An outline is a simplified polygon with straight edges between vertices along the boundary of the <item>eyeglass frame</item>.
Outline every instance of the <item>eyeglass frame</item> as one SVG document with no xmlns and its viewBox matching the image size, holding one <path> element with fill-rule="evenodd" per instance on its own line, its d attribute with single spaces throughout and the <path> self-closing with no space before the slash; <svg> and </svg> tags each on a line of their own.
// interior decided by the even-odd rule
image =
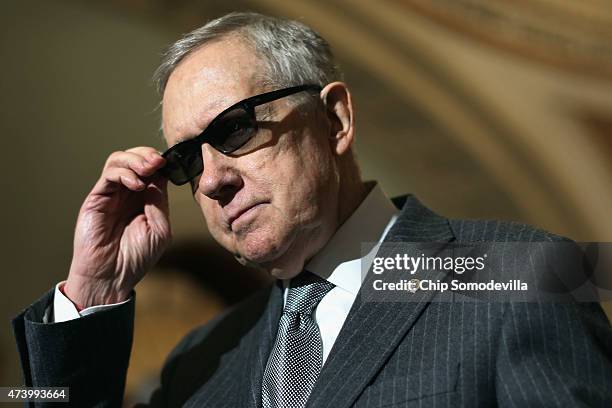
<svg viewBox="0 0 612 408">
<path fill-rule="evenodd" d="M 225 109 L 214 118 L 201 133 L 193 138 L 179 142 L 168 149 L 161 155 L 165 159 L 174 151 L 187 144 L 199 144 L 200 148 L 203 144 L 208 143 L 207 138 L 207 131 L 214 128 L 214 125 L 226 114 L 238 108 L 242 108 L 247 113 L 251 116 L 255 125 L 252 135 L 242 144 L 234 149 L 228 150 L 229 149 L 221 150 L 210 144 L 216 150 L 224 154 L 229 154 L 234 152 L 239 149 L 251 140 L 259 129 L 255 115 L 255 107 L 304 91 L 316 91 L 320 92 L 323 88 L 319 85 L 313 84 L 305 84 L 276 90 L 267 92 L 249 97 L 236 103 Z M 174 184 L 178 186 L 186 184 L 202 173 L 204 166 L 202 162 L 202 170 L 194 176 L 183 182 L 177 183 L 170 178 L 169 175 L 164 172 L 165 166 L 158 171 L 170 180 Z"/>
</svg>

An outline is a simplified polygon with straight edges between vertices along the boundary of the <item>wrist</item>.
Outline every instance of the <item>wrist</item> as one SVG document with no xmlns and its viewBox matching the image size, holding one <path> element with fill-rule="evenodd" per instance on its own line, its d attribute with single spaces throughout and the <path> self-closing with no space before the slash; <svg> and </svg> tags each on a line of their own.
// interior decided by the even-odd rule
<svg viewBox="0 0 612 408">
<path fill-rule="evenodd" d="M 66 297 L 74 304 L 78 311 L 82 310 L 89 307 L 123 302 L 129 297 L 131 290 L 123 290 L 116 288 L 113 282 L 70 275 L 64 284 L 59 288 Z"/>
</svg>

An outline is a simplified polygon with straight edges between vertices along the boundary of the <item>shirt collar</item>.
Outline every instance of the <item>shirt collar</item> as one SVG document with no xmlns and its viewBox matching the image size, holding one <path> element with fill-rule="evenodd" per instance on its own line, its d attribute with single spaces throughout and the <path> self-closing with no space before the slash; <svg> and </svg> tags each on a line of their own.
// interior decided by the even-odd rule
<svg viewBox="0 0 612 408">
<path fill-rule="evenodd" d="M 353 213 L 338 229 L 323 248 L 305 265 L 305 269 L 349 292 L 355 296 L 358 292 L 362 282 L 361 265 L 362 252 L 361 244 L 369 242 L 381 242 L 397 217 L 399 211 L 385 194 L 379 184 L 375 182 L 368 182 L 366 185 L 373 186 L 367 196 Z"/>
</svg>

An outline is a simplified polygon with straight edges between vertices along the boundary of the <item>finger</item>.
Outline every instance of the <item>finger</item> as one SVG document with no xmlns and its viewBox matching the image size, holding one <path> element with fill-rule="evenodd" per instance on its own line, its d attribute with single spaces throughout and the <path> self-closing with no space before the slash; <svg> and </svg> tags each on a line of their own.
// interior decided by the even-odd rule
<svg viewBox="0 0 612 408">
<path fill-rule="evenodd" d="M 167 215 L 169 215 L 168 206 L 168 195 L 167 191 L 168 179 L 158 174 L 153 175 L 144 181 L 147 182 L 147 192 L 146 201 L 157 206 Z"/>
<path fill-rule="evenodd" d="M 144 212 L 148 219 L 151 229 L 160 237 L 169 237 L 170 235 L 169 209 L 167 189 L 167 178 L 157 175 L 150 178 L 150 181 L 146 188 Z"/>
<path fill-rule="evenodd" d="M 119 151 L 121 152 L 116 152 L 110 155 L 105 165 L 105 170 L 114 167 L 131 169 L 140 176 L 144 177 L 152 175 L 164 163 L 160 162 L 151 162 L 146 160 L 142 155 L 132 152 L 127 152 Z"/>
<path fill-rule="evenodd" d="M 145 189 L 146 185 L 135 172 L 130 169 L 118 167 L 112 167 L 104 171 L 92 191 L 93 194 L 108 194 L 117 191 L 122 186 L 123 186 L 132 191 L 141 191 Z"/>
<path fill-rule="evenodd" d="M 126 150 L 126 152 L 134 153 L 138 154 L 142 156 L 149 162 L 153 164 L 164 163 L 165 159 L 162 157 L 161 153 L 152 147 L 145 146 L 136 147 L 132 148 Z"/>
</svg>

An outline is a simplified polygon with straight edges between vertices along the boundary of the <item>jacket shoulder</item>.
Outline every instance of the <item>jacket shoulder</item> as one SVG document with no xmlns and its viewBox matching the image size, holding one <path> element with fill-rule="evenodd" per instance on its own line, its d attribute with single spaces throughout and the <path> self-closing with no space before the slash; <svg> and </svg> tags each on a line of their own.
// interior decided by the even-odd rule
<svg viewBox="0 0 612 408">
<path fill-rule="evenodd" d="M 487 220 L 449 219 L 449 224 L 457 241 L 464 242 L 572 242 L 570 239 L 524 223 L 509 221 Z"/>
<path fill-rule="evenodd" d="M 244 327 L 251 327 L 249 323 L 253 323 L 260 318 L 262 314 L 270 295 L 271 287 L 266 287 L 256 292 L 240 302 L 224 311 L 210 321 L 191 330 L 177 345 L 171 353 L 169 357 L 187 352 L 191 349 L 199 344 L 213 333 L 218 334 L 220 336 L 234 334 L 246 334 L 238 332 L 244 331 Z"/>
<path fill-rule="evenodd" d="M 213 375 L 222 356 L 235 350 L 239 347 L 242 339 L 257 322 L 261 317 L 269 299 L 272 285 L 259 291 L 225 311 L 207 323 L 193 329 L 175 346 L 166 359 L 161 374 L 161 387 L 156 391 L 153 399 L 161 398 L 165 401 L 164 406 L 175 406 L 183 403 L 204 383 Z"/>
</svg>

